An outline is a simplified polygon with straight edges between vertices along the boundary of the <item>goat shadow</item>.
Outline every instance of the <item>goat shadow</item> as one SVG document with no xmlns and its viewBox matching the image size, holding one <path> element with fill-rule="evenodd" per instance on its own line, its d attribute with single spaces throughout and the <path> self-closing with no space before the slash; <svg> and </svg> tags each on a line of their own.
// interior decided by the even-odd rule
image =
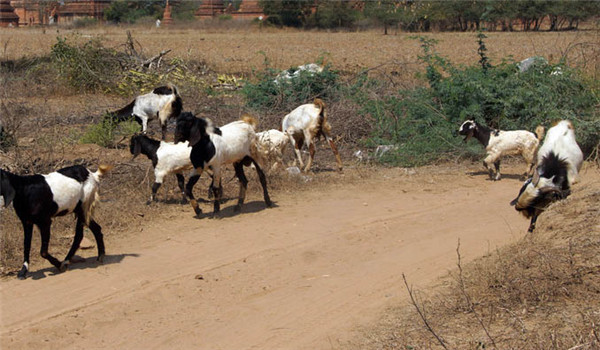
<svg viewBox="0 0 600 350">
<path fill-rule="evenodd" d="M 183 205 L 189 205 L 190 201 L 188 198 L 185 202 L 181 202 L 181 198 L 177 198 L 173 197 L 174 198 L 163 199 L 159 199 L 153 202 L 148 201 L 146 204 L 151 205 L 155 203 L 159 203 L 163 204 L 172 205 L 176 204 Z M 197 197 L 195 198 L 198 203 L 211 204 L 213 203 L 213 199 L 208 199 L 201 197 Z M 220 201 L 221 205 L 229 201 L 233 200 L 237 200 L 237 197 L 223 197 Z"/>
<path fill-rule="evenodd" d="M 138 257 L 141 255 L 133 253 L 134 254 L 127 254 L 105 255 L 104 257 L 103 264 L 96 261 L 96 256 L 85 258 L 83 258 L 77 255 L 74 256 L 75 259 L 84 259 L 84 261 L 71 263 L 68 269 L 65 273 L 71 270 L 80 270 L 85 269 L 96 268 L 103 265 L 107 265 L 120 263 L 126 257 Z M 36 272 L 29 271 L 28 275 L 34 280 L 37 280 L 51 276 L 62 274 L 56 267 L 52 266 L 53 267 L 48 267 L 35 271 Z"/>
<path fill-rule="evenodd" d="M 219 219 L 227 218 L 245 214 L 254 213 L 262 211 L 271 208 L 275 208 L 279 206 L 273 201 L 271 207 L 267 207 L 263 201 L 258 200 L 254 201 L 247 202 L 243 204 L 240 212 L 234 212 L 235 204 L 222 209 L 214 218 Z M 198 219 L 210 218 L 213 216 L 212 211 L 210 212 L 203 213 L 201 218 Z"/>
<path fill-rule="evenodd" d="M 501 173 L 501 179 L 509 179 L 522 181 L 526 180 L 526 177 L 522 174 L 511 174 Z M 484 175 L 489 178 L 486 180 L 491 181 L 492 181 L 489 177 L 489 173 L 486 171 L 473 171 L 471 172 L 467 172 L 466 174 L 470 176 L 482 176 Z"/>
</svg>

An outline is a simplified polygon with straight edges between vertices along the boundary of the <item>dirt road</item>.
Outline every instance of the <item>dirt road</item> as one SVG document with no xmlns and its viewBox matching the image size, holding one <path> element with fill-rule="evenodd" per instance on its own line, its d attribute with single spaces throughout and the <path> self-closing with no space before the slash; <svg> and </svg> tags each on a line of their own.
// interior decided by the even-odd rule
<svg viewBox="0 0 600 350">
<path fill-rule="evenodd" d="M 242 215 L 232 215 L 232 202 L 226 203 L 222 219 L 194 219 L 188 206 L 174 206 L 172 219 L 154 223 L 129 238 L 108 240 L 105 265 L 95 264 L 95 249 L 78 252 L 89 261 L 73 265 L 67 273 L 57 274 L 48 264 L 32 266 L 32 277 L 22 282 L 14 278 L 0 280 L 2 349 L 95 349 L 100 348 L 123 349 L 321 349 L 342 348 L 357 327 L 372 322 L 387 305 L 405 300 L 407 295 L 402 282 L 402 272 L 415 286 L 424 287 L 455 266 L 457 242 L 460 238 L 462 258 L 469 261 L 523 235 L 529 223 L 507 204 L 517 194 L 521 181 L 508 177 L 499 182 L 487 181 L 483 174 L 467 175 L 468 169 L 456 167 L 452 169 L 419 169 L 415 175 L 402 169 L 386 169 L 368 179 L 338 184 L 325 189 L 309 190 L 298 193 L 272 193 L 278 207 L 266 210 L 259 195 L 251 195 Z M 522 171 L 520 163 L 514 172 Z"/>
</svg>

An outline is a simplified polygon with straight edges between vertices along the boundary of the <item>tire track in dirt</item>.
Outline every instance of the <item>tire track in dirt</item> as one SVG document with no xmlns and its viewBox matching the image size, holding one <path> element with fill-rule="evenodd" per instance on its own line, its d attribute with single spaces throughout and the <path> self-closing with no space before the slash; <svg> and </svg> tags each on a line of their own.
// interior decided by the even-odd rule
<svg viewBox="0 0 600 350">
<path fill-rule="evenodd" d="M 294 194 L 281 194 L 276 197 L 279 207 L 262 211 L 261 201 L 248 202 L 249 213 L 216 220 L 194 220 L 187 206 L 181 208 L 180 218 L 164 223 L 154 222 L 139 235 L 108 246 L 109 262 L 101 266 L 91 263 L 75 264 L 68 273 L 53 275 L 51 267 L 37 272 L 38 280 L 1 280 L 2 322 L 2 348 L 163 348 L 167 347 L 204 349 L 335 348 L 351 337 L 355 326 L 371 322 L 386 305 L 406 299 L 400 274 L 405 273 L 411 282 L 421 285 L 431 282 L 455 266 L 457 241 L 460 236 L 463 259 L 471 259 L 521 236 L 528 224 L 507 204 L 516 193 L 520 182 L 509 179 L 494 183 L 485 180 L 484 176 L 466 177 L 463 171 L 439 177 L 436 181 L 401 176 L 389 170 L 392 178 Z M 231 207 L 228 203 L 223 215 L 228 217 Z"/>
</svg>

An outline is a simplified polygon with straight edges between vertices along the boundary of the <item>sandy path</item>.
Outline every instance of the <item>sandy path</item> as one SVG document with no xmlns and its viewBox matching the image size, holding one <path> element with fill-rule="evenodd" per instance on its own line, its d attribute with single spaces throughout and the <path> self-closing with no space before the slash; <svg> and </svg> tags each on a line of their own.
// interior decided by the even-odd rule
<svg viewBox="0 0 600 350">
<path fill-rule="evenodd" d="M 405 273 L 412 283 L 425 286 L 455 266 L 457 241 L 460 237 L 463 260 L 471 259 L 519 237 L 525 232 L 528 223 L 507 204 L 517 193 L 520 181 L 508 178 L 494 184 L 481 175 L 467 176 L 464 169 L 432 177 L 420 174 L 408 176 L 398 169 L 390 169 L 377 179 L 298 194 L 272 194 L 279 207 L 266 210 L 257 196 L 251 196 L 243 214 L 231 216 L 232 201 L 225 205 L 224 219 L 196 221 L 187 206 L 179 208 L 171 220 L 149 226 L 132 238 L 107 242 L 107 260 L 101 267 L 92 261 L 73 265 L 67 273 L 57 274 L 48 266 L 32 266 L 32 277 L 22 282 L 14 278 L 1 280 L 1 344 L 4 349 L 42 348 L 47 349 L 82 348 L 160 349 L 169 348 L 220 349 L 323 349 L 338 348 L 352 337 L 354 327 L 373 321 L 387 304 L 407 299 L 400 274 Z M 94 256 L 96 251 L 79 251 L 84 256 Z"/>
</svg>

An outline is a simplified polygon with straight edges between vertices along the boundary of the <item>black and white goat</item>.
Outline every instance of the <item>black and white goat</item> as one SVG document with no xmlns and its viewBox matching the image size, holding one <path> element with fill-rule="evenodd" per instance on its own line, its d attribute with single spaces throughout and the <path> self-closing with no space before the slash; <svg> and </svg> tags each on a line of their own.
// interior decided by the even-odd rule
<svg viewBox="0 0 600 350">
<path fill-rule="evenodd" d="M 178 117 L 175 135 L 175 142 L 188 141 L 192 147 L 190 157 L 195 172 L 198 177 L 209 168 L 213 171 L 214 215 L 220 211 L 220 202 L 222 194 L 221 185 L 221 172 L 226 164 L 233 164 L 236 175 L 240 183 L 238 202 L 234 209 L 235 212 L 239 212 L 244 201 L 248 181 L 244 173 L 243 166 L 254 165 L 263 189 L 264 199 L 267 207 L 272 206 L 267 187 L 266 178 L 259 164 L 261 157 L 257 150 L 255 127 L 257 123 L 252 116 L 244 116 L 241 120 L 235 121 L 219 128 L 213 126 L 211 121 L 203 118 L 198 118 L 189 112 L 185 112 Z M 201 210 L 193 195 L 188 181 L 186 193 L 197 216 L 201 216 Z"/>
<path fill-rule="evenodd" d="M 19 279 L 25 278 L 29 268 L 29 256 L 34 225 L 38 226 L 41 236 L 41 256 L 46 259 L 62 272 L 66 270 L 83 237 L 83 229 L 85 225 L 93 232 L 98 248 L 98 261 L 102 262 L 105 253 L 105 249 L 101 227 L 92 217 L 94 208 L 99 199 L 98 190 L 100 177 L 113 167 L 101 165 L 97 171 L 93 172 L 80 165 L 76 165 L 43 175 L 20 176 L 0 169 L 0 194 L 3 198 L 6 207 L 12 202 L 16 213 L 22 223 L 24 234 L 24 263 L 18 274 Z M 74 241 L 65 259 L 61 262 L 48 253 L 48 249 L 50 238 L 50 229 L 53 217 L 74 213 L 77 218 Z"/>
<path fill-rule="evenodd" d="M 128 105 L 116 111 L 109 113 L 109 117 L 116 121 L 124 121 L 132 117 L 142 126 L 142 132 L 145 133 L 150 120 L 158 119 L 161 126 L 162 139 L 164 140 L 166 136 L 167 123 L 169 119 L 178 117 L 182 110 L 182 100 L 176 87 L 172 85 L 168 85 L 155 88 L 152 92 L 137 97 Z"/>
<path fill-rule="evenodd" d="M 191 149 L 188 142 L 179 143 L 175 143 L 155 140 L 145 135 L 133 135 L 130 141 L 130 152 L 133 156 L 133 158 L 137 157 L 140 153 L 146 155 L 152 162 L 154 169 L 155 180 L 152 189 L 152 194 L 148 203 L 156 200 L 156 194 L 163 182 L 164 177 L 172 173 L 176 175 L 179 188 L 182 195 L 182 203 L 186 203 L 186 196 L 184 186 L 184 177 L 183 172 L 193 168 L 190 158 Z M 199 175 L 191 176 L 188 181 L 192 183 L 191 188 L 198 181 Z"/>
<path fill-rule="evenodd" d="M 515 209 L 531 220 L 528 231 L 533 233 L 537 218 L 546 208 L 550 204 L 555 201 L 566 198 L 571 192 L 571 186 L 579 180 L 579 171 L 583 162 L 583 154 L 576 141 L 573 125 L 568 120 L 562 120 L 548 130 L 543 144 L 538 151 L 537 160 L 537 166 L 532 177 L 525 181 L 517 197 L 511 203 Z"/>
<path fill-rule="evenodd" d="M 464 141 L 468 141 L 471 137 L 475 137 L 485 148 L 487 153 L 483 163 L 489 173 L 490 179 L 497 181 L 501 179 L 500 168 L 500 162 L 502 157 L 508 155 L 516 155 L 520 154 L 524 159 L 528 166 L 525 176 L 530 176 L 535 164 L 535 155 L 540 141 L 543 136 L 543 127 L 539 126 L 536 130 L 536 134 L 525 130 L 501 131 L 503 130 L 492 129 L 473 120 L 467 120 L 460 126 L 458 134 L 465 136 Z"/>
<path fill-rule="evenodd" d="M 322 134 L 328 142 L 336 158 L 338 170 L 342 171 L 342 162 L 338 151 L 330 135 L 331 127 L 327 120 L 326 105 L 321 99 L 316 98 L 313 103 L 299 106 L 283 118 L 282 125 L 282 131 L 287 134 L 290 142 L 294 148 L 295 153 L 301 167 L 304 167 L 300 150 L 305 142 L 309 150 L 309 158 L 304 171 L 306 172 L 310 170 L 314 158 L 315 150 L 315 142 Z"/>
</svg>

